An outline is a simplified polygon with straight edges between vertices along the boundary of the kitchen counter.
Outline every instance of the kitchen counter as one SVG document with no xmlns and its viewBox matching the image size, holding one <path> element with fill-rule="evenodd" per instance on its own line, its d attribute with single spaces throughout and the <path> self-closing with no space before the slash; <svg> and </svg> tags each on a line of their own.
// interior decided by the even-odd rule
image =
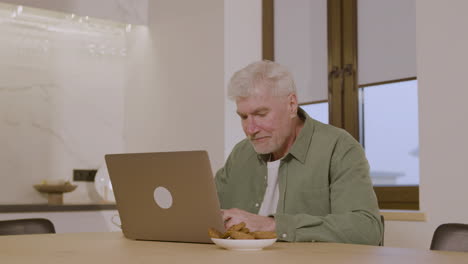
<svg viewBox="0 0 468 264">
<path fill-rule="evenodd" d="M 14 213 L 37 212 L 65 212 L 86 211 L 114 210 L 117 209 L 115 204 L 67 204 L 59 205 L 37 204 L 11 204 L 9 205 L 0 205 L 0 213 Z"/>
</svg>

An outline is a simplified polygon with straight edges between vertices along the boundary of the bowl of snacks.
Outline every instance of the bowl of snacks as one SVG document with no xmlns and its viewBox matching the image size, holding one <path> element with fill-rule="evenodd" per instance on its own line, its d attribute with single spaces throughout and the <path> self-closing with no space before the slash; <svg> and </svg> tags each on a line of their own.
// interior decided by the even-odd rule
<svg viewBox="0 0 468 264">
<path fill-rule="evenodd" d="M 256 251 L 261 250 L 267 247 L 272 245 L 276 242 L 277 238 L 276 233 L 271 231 L 256 231 L 252 232 L 247 228 L 245 222 L 240 223 L 229 228 L 224 234 L 213 228 L 209 228 L 208 233 L 214 243 L 218 246 L 229 250 L 250 251 Z"/>
</svg>

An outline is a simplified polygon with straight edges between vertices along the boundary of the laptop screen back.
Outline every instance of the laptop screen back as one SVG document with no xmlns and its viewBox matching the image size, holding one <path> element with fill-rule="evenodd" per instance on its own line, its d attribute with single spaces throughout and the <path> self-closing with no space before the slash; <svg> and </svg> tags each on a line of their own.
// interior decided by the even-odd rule
<svg viewBox="0 0 468 264">
<path fill-rule="evenodd" d="M 203 151 L 184 151 L 182 152 L 140 153 L 118 154 L 110 154 L 105 157 L 122 225 L 122 229 L 125 236 L 130 239 L 147 240 L 212 243 L 207 233 L 208 227 L 224 230 L 216 189 L 207 152 Z"/>
</svg>

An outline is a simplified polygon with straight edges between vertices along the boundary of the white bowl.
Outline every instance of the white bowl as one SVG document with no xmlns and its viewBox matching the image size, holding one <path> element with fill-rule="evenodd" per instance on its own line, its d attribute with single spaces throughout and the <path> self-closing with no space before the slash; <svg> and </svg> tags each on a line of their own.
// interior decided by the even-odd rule
<svg viewBox="0 0 468 264">
<path fill-rule="evenodd" d="M 211 239 L 214 243 L 220 247 L 230 250 L 249 251 L 256 251 L 261 250 L 266 247 L 270 246 L 275 243 L 277 239 L 223 239 L 211 238 Z"/>
</svg>

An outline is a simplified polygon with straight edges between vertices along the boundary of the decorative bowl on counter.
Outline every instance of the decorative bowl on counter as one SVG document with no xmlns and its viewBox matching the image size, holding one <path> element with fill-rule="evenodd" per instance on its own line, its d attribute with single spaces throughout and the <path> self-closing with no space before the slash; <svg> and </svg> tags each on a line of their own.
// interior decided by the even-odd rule
<svg viewBox="0 0 468 264">
<path fill-rule="evenodd" d="M 51 205 L 59 205 L 63 204 L 63 193 L 70 192 L 76 189 L 78 185 L 74 185 L 67 181 L 68 182 L 58 183 L 49 183 L 44 181 L 43 183 L 34 185 L 34 188 L 38 191 L 42 193 L 46 193 L 48 196 L 48 204 Z"/>
</svg>

